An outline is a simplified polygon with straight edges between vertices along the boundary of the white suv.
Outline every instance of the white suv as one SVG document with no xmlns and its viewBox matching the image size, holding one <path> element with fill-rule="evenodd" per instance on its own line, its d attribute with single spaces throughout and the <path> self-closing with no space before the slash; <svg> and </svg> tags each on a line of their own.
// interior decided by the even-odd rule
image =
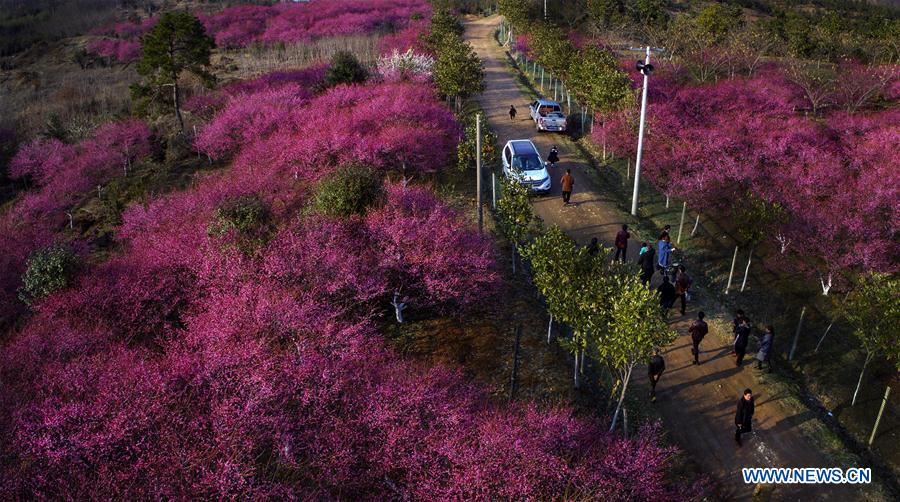
<svg viewBox="0 0 900 502">
<path fill-rule="evenodd" d="M 511 140 L 506 143 L 501 155 L 503 167 L 503 172 L 506 177 L 516 177 L 533 192 L 540 193 L 549 193 L 551 186 L 551 179 L 544 163 L 534 143 L 530 140 Z"/>
</svg>

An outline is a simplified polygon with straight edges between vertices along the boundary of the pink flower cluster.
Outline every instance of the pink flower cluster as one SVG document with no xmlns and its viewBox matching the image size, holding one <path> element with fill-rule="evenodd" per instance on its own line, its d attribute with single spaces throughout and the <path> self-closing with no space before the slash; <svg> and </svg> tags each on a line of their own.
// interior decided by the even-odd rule
<svg viewBox="0 0 900 502">
<path fill-rule="evenodd" d="M 197 147 L 215 158 L 229 157 L 242 148 L 242 153 L 236 156 L 236 167 L 251 169 L 261 161 L 265 161 L 278 170 L 295 176 L 316 177 L 336 164 L 356 159 L 384 169 L 404 168 L 409 172 L 432 172 L 445 165 L 452 156 L 459 133 L 459 128 L 449 110 L 440 101 L 431 87 L 420 83 L 386 83 L 366 86 L 340 86 L 312 99 L 298 86 L 285 85 L 270 91 L 251 92 L 235 95 L 200 134 L 196 142 Z"/>
<path fill-rule="evenodd" d="M 132 163 L 150 153 L 150 129 L 143 123 L 135 119 L 103 125 L 91 137 L 76 145 L 68 145 L 54 139 L 38 139 L 23 145 L 10 162 L 9 174 L 13 178 L 28 178 L 34 181 L 35 188 L 27 192 L 11 207 L 0 216 L 0 310 L 1 326 L 12 320 L 21 307 L 16 294 L 28 255 L 35 250 L 50 243 L 66 221 L 66 213 L 86 194 L 115 176 L 123 174 Z"/>
<path fill-rule="evenodd" d="M 679 487 L 666 481 L 673 449 L 660 446 L 658 429 L 645 429 L 629 441 L 608 433 L 598 424 L 574 418 L 568 409 L 542 410 L 530 405 L 498 406 L 456 369 L 424 367 L 389 351 L 378 330 L 393 314 L 388 300 L 398 290 L 411 312 L 460 314 L 473 305 L 489 302 L 498 281 L 491 243 L 428 189 L 387 183 L 383 200 L 362 216 L 340 219 L 302 213 L 317 176 L 327 176 L 332 162 L 363 161 L 394 169 L 403 158 L 411 170 L 433 170 L 447 164 L 457 126 L 430 88 L 421 84 L 372 84 L 337 88 L 313 97 L 296 84 L 273 81 L 273 88 L 254 88 L 232 96 L 203 138 L 216 152 L 236 159 L 231 169 L 199 179 L 192 188 L 128 208 L 119 231 L 122 253 L 81 273 L 75 285 L 38 303 L 37 312 L 0 347 L 0 472 L 0 498 L 147 498 L 450 499 L 595 498 L 625 500 L 679 500 L 696 495 L 697 487 Z M 253 194 L 271 208 L 272 236 L 251 257 L 206 232 L 222 202 Z M 18 173 L 56 180 L 49 167 L 61 154 L 44 161 L 24 153 L 16 164 Z M 300 180 L 290 173 L 294 163 L 306 170 Z M 275 102 L 292 113 L 275 117 Z"/>
<path fill-rule="evenodd" d="M 811 256 L 828 266 L 822 273 L 852 270 L 896 271 L 900 260 L 900 245 L 894 240 L 900 220 L 900 161 L 894 153 L 900 146 L 900 113 L 895 109 L 857 113 L 835 112 L 822 121 L 798 114 L 804 99 L 797 87 L 789 83 L 777 68 L 768 68 L 752 79 L 740 77 L 703 85 L 679 85 L 663 74 L 656 78 L 651 88 L 645 154 L 647 174 L 662 192 L 684 199 L 697 210 L 723 212 L 740 203 L 748 190 L 768 202 L 782 206 L 788 221 L 768 229 L 767 241 L 774 242 L 778 235 L 789 235 L 796 245 L 791 249 L 800 259 L 791 261 L 796 267 L 808 263 Z M 636 141 L 636 115 L 628 111 L 601 117 L 593 136 L 596 143 L 605 143 L 619 154 L 633 155 Z"/>
<path fill-rule="evenodd" d="M 119 39 L 101 38 L 89 42 L 86 47 L 88 52 L 123 63 L 129 63 L 135 61 L 141 57 L 141 47 L 139 41 Z"/>
<path fill-rule="evenodd" d="M 423 0 L 333 0 L 326 2 L 315 1 L 307 5 L 279 4 L 271 7 L 257 6 L 239 6 L 226 9 L 219 13 L 200 17 L 208 31 L 215 39 L 218 45 L 226 47 L 242 47 L 258 41 L 268 43 L 282 42 L 289 43 L 300 42 L 322 37 L 379 32 L 390 32 L 405 28 L 413 17 L 427 18 L 430 14 L 430 6 Z"/>
</svg>

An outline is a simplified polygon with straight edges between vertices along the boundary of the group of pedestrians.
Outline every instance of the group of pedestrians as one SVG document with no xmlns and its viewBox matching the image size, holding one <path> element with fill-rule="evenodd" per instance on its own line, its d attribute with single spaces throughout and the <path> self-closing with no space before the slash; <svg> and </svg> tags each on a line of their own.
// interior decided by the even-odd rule
<svg viewBox="0 0 900 502">
<path fill-rule="evenodd" d="M 732 323 L 732 329 L 733 339 L 732 343 L 736 366 L 741 367 L 747 351 L 751 330 L 751 322 L 742 309 L 738 309 L 735 313 Z M 745 389 L 738 402 L 735 413 L 735 430 L 734 439 L 738 447 L 742 445 L 741 435 L 752 432 L 752 419 L 755 408 L 755 402 L 751 389 Z M 688 329 L 691 340 L 692 364 L 700 365 L 701 344 L 709 332 L 709 328 L 704 311 L 699 311 Z M 759 338 L 759 348 L 756 354 L 757 369 L 761 370 L 765 367 L 768 372 L 772 372 L 772 356 L 774 337 L 774 327 L 770 324 L 765 327 L 765 331 Z M 650 381 L 650 396 L 651 402 L 656 402 L 656 388 L 661 376 L 665 369 L 665 362 L 658 347 L 648 363 L 648 377 Z M 669 283 L 664 277 L 664 285 Z"/>
</svg>

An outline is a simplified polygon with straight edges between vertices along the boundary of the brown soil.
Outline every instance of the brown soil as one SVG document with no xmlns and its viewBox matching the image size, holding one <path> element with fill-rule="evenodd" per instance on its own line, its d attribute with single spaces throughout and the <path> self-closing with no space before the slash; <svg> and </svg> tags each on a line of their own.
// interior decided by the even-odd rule
<svg viewBox="0 0 900 502">
<path fill-rule="evenodd" d="M 712 334 L 703 342 L 700 365 L 692 365 L 687 325 L 696 315 L 697 306 L 691 305 L 683 318 L 674 312 L 672 325 L 682 335 L 664 351 L 667 369 L 658 388 L 659 400 L 653 405 L 660 414 L 672 440 L 681 447 L 700 472 L 711 476 L 715 481 L 718 499 L 751 500 L 755 487 L 742 483 L 741 467 L 803 467 L 830 466 L 834 464 L 801 433 L 801 423 L 816 419 L 813 412 L 793 412 L 779 402 L 787 396 L 768 394 L 754 378 L 753 354 L 749 354 L 742 367 L 736 367 L 725 338 Z M 590 165 L 582 159 L 575 144 L 563 135 L 536 133 L 527 113 L 528 96 L 517 86 L 516 78 L 507 66 L 507 56 L 492 37 L 499 17 L 470 20 L 465 36 L 485 63 L 486 91 L 478 98 L 490 125 L 497 133 L 501 145 L 510 139 L 530 138 L 546 156 L 551 145 L 558 145 L 562 162 L 550 171 L 555 185 L 552 194 L 534 201 L 536 212 L 547 225 L 558 225 L 579 242 L 586 243 L 593 235 L 609 246 L 622 223 L 632 223 L 633 219 L 619 210 L 614 200 L 589 173 Z M 822 485 L 786 485 L 767 492 L 772 500 L 852 499 L 871 498 L 872 494 L 852 486 Z M 733 412 L 742 389 L 752 387 L 756 395 L 755 432 L 747 437 L 741 449 L 733 441 Z M 576 182 L 571 205 L 565 208 L 559 195 L 559 178 L 567 168 L 572 170 Z M 702 305 L 710 318 L 724 320 L 727 313 L 717 305 Z M 559 353 L 555 348 L 538 345 L 527 349 L 532 360 L 536 352 Z M 646 395 L 646 382 L 641 378 L 633 388 L 635 394 Z M 506 114 L 510 104 L 516 105 L 520 115 L 514 122 Z M 469 336 L 455 342 L 476 344 L 477 335 L 470 332 Z M 637 245 L 629 246 L 629 259 L 635 259 Z"/>
</svg>

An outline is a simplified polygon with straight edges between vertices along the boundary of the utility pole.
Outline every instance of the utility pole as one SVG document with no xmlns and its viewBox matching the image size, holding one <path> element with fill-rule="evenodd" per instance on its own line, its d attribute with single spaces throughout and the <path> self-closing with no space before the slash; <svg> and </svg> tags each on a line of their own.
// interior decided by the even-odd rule
<svg viewBox="0 0 900 502">
<path fill-rule="evenodd" d="M 478 227 L 480 234 L 483 230 L 483 217 L 482 194 L 482 160 L 481 137 L 481 116 L 479 112 L 476 116 L 476 164 L 477 178 L 476 182 L 477 198 L 477 209 Z"/>
<path fill-rule="evenodd" d="M 635 168 L 635 175 L 631 213 L 636 217 L 638 204 L 639 192 L 640 172 L 642 156 L 642 149 L 647 103 L 647 99 L 649 76 L 652 72 L 654 68 L 650 63 L 650 54 L 652 50 L 662 50 L 648 46 L 645 49 L 645 58 L 644 62 L 638 61 L 636 67 L 644 76 L 640 120 L 638 144 Z"/>
</svg>

